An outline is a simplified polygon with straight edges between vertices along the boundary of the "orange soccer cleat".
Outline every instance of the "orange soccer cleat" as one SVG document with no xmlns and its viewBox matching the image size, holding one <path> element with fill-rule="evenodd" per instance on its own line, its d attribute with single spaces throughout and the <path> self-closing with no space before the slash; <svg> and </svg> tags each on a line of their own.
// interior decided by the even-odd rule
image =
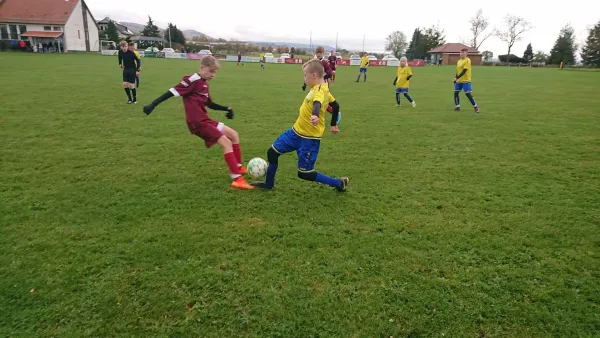
<svg viewBox="0 0 600 338">
<path fill-rule="evenodd" d="M 254 189 L 255 187 L 251 185 L 241 176 L 239 176 L 232 181 L 231 187 L 235 189 L 246 190 Z"/>
<path fill-rule="evenodd" d="M 239 168 L 240 175 L 241 174 L 243 175 L 248 173 L 247 167 L 246 169 L 244 166 L 242 166 L 240 167 Z"/>
</svg>

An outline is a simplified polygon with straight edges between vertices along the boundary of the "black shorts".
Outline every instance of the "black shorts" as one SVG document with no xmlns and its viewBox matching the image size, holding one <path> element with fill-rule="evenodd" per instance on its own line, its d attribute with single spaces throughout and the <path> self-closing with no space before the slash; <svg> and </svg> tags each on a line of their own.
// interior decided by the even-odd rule
<svg viewBox="0 0 600 338">
<path fill-rule="evenodd" d="M 129 83 L 133 83 L 132 84 L 136 82 L 136 69 L 124 69 L 123 72 L 123 82 Z"/>
</svg>

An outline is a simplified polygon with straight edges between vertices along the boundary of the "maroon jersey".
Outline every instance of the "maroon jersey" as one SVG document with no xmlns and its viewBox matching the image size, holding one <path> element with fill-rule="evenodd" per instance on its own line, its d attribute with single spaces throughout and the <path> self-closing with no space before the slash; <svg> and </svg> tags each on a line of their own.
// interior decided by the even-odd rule
<svg viewBox="0 0 600 338">
<path fill-rule="evenodd" d="M 207 113 L 206 106 L 213 102 L 210 96 L 208 82 L 204 80 L 197 73 L 184 77 L 181 82 L 169 90 L 177 97 L 181 96 L 183 100 L 186 116 L 186 120 L 188 124 L 199 124 L 212 122 Z"/>
<path fill-rule="evenodd" d="M 241 62 L 242 57 L 241 54 L 238 54 L 238 62 Z"/>
<path fill-rule="evenodd" d="M 330 55 L 328 58 L 329 64 L 331 69 L 333 70 L 337 69 L 336 68 L 337 57 L 334 55 Z"/>
<path fill-rule="evenodd" d="M 332 74 L 332 70 L 330 66 L 329 67 L 329 62 L 323 57 L 324 58 L 320 59 L 324 68 L 325 74 L 329 74 L 330 75 Z"/>
</svg>

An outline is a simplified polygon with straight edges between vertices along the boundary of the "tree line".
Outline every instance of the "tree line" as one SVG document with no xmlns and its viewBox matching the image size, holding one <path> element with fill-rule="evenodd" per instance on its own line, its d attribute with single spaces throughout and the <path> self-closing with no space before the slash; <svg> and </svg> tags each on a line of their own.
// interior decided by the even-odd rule
<svg viewBox="0 0 600 338">
<path fill-rule="evenodd" d="M 527 46 L 522 57 L 511 53 L 515 43 L 522 40 L 524 35 L 534 27 L 529 21 L 517 15 L 509 14 L 505 16 L 500 28 L 492 27 L 487 17 L 483 16 L 483 12 L 480 8 L 470 20 L 470 28 L 469 37 L 461 39 L 462 43 L 479 51 L 484 42 L 494 35 L 506 44 L 507 50 L 506 54 L 497 56 L 502 62 L 521 63 L 528 63 L 535 62 L 539 63 L 572 65 L 576 63 L 576 55 L 579 48 L 573 27 L 569 24 L 565 25 L 561 30 L 549 54 L 539 50 L 534 53 L 531 42 Z M 416 28 L 409 43 L 406 35 L 400 31 L 395 31 L 389 34 L 385 43 L 385 48 L 398 58 L 405 56 L 410 59 L 424 59 L 430 56 L 428 51 L 445 43 L 444 31 L 438 26 L 433 26 L 429 28 Z M 589 29 L 589 33 L 585 43 L 582 47 L 580 55 L 583 63 L 587 65 L 600 67 L 600 21 L 593 28 Z M 485 49 L 482 53 L 484 61 L 488 61 L 495 55 L 490 51 Z"/>
</svg>

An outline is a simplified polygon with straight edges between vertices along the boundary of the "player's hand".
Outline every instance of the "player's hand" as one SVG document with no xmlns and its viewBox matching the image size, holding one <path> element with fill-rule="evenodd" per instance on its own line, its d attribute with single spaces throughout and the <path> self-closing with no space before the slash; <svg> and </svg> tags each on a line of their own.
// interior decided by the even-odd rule
<svg viewBox="0 0 600 338">
<path fill-rule="evenodd" d="M 311 115 L 310 120 L 311 123 L 316 126 L 317 125 L 319 121 L 319 117 L 314 115 Z"/>
<path fill-rule="evenodd" d="M 453 79 L 454 84 L 455 83 L 457 82 L 457 78 L 455 76 Z"/>
<path fill-rule="evenodd" d="M 143 107 L 144 114 L 148 115 L 154 110 L 155 106 L 152 104 L 150 104 Z"/>
<path fill-rule="evenodd" d="M 233 119 L 234 115 L 235 115 L 233 109 L 230 107 L 229 106 L 226 114 L 226 117 L 229 119 Z"/>
<path fill-rule="evenodd" d="M 119 68 L 124 69 L 124 66 L 122 65 L 119 66 L 121 67 Z"/>
<path fill-rule="evenodd" d="M 302 87 L 302 90 L 305 91 L 307 86 L 305 83 Z"/>
<path fill-rule="evenodd" d="M 339 133 L 339 127 L 337 126 L 332 126 L 331 125 L 330 130 L 332 134 L 336 134 Z"/>
<path fill-rule="evenodd" d="M 394 87 L 396 85 L 396 81 L 394 81 L 393 83 Z"/>
<path fill-rule="evenodd" d="M 136 77 L 137 75 L 139 78 L 140 73 L 138 70 L 136 73 Z"/>
</svg>

